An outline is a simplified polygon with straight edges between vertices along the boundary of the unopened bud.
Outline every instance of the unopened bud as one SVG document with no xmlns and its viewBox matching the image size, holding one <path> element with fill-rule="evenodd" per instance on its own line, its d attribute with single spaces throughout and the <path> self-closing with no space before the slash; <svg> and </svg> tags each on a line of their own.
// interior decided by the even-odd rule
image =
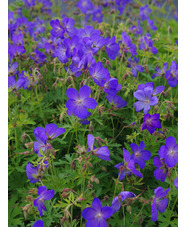
<svg viewBox="0 0 186 227">
<path fill-rule="evenodd" d="M 27 197 L 26 195 L 25 202 L 34 201 L 34 197 L 33 199 L 32 195 L 28 195 Z"/>
<path fill-rule="evenodd" d="M 30 143 L 25 143 L 26 148 L 33 148 L 34 142 L 28 142 Z"/>
<path fill-rule="evenodd" d="M 143 221 L 143 217 L 141 216 L 138 223 L 140 227 L 142 225 Z"/>
<path fill-rule="evenodd" d="M 26 139 L 26 133 L 23 133 L 22 136 L 22 141 L 24 142 Z"/>
<path fill-rule="evenodd" d="M 107 172 L 107 171 L 106 167 L 101 166 L 101 169 L 106 172 Z"/>
<path fill-rule="evenodd" d="M 28 193 L 31 194 L 35 195 L 36 194 L 38 193 L 38 189 L 36 188 L 32 188 L 30 189 L 29 189 Z"/>
<path fill-rule="evenodd" d="M 27 219 L 29 211 L 30 211 L 31 204 L 28 204 L 26 205 L 22 208 L 25 219 Z"/>
<path fill-rule="evenodd" d="M 127 208 L 127 210 L 130 214 L 131 216 L 132 212 L 132 207 L 131 206 L 127 206 L 126 210 Z"/>
<path fill-rule="evenodd" d="M 76 160 L 73 160 L 71 166 L 70 165 L 71 170 L 74 170 L 76 166 L 75 161 Z"/>
</svg>

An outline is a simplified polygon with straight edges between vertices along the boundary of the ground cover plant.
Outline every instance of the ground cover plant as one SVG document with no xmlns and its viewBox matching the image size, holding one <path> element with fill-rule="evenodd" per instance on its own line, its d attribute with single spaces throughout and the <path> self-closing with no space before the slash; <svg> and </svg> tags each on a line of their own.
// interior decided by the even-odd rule
<svg viewBox="0 0 186 227">
<path fill-rule="evenodd" d="M 178 36 L 177 7 L 172 0 L 163 1 L 159 0 L 79 0 L 75 1 L 49 0 L 20 0 L 9 3 L 8 24 L 8 92 L 9 100 L 8 133 L 9 163 L 8 173 L 9 183 L 9 226 L 47 227 L 58 226 L 68 227 L 83 226 L 89 227 L 148 226 L 178 226 L 178 134 L 177 130 L 178 116 Z"/>
</svg>

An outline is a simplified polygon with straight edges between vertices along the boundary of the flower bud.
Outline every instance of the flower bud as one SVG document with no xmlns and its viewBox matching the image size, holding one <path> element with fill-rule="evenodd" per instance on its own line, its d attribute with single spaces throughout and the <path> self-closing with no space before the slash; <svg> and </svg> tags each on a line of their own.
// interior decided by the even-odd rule
<svg viewBox="0 0 186 227">
<path fill-rule="evenodd" d="M 33 203 L 34 199 L 32 195 L 28 195 L 27 197 L 26 195 L 25 202 L 27 202 L 32 201 Z"/>
<path fill-rule="evenodd" d="M 29 189 L 28 193 L 31 194 L 35 195 L 36 194 L 38 193 L 38 189 L 36 188 L 32 188 L 30 189 Z"/>
<path fill-rule="evenodd" d="M 127 206 L 126 210 L 127 208 L 127 210 L 130 214 L 131 216 L 132 212 L 132 207 L 131 206 Z"/>
<path fill-rule="evenodd" d="M 27 219 L 29 211 L 30 211 L 31 204 L 28 204 L 26 205 L 22 208 L 25 219 Z"/>
<path fill-rule="evenodd" d="M 30 143 L 25 143 L 26 148 L 29 148 L 27 149 L 32 148 L 33 148 L 34 142 L 28 142 Z"/>
<path fill-rule="evenodd" d="M 74 170 L 76 166 L 75 161 L 76 160 L 73 160 L 71 166 L 70 165 L 71 170 Z"/>
</svg>

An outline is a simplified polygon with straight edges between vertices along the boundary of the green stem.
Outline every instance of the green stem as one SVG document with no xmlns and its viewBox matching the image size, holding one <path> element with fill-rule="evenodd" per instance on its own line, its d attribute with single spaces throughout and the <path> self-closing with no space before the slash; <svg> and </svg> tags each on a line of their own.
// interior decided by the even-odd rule
<svg viewBox="0 0 186 227">
<path fill-rule="evenodd" d="M 17 127 L 15 127 L 15 139 L 16 151 L 18 149 L 18 145 L 17 132 Z"/>
<path fill-rule="evenodd" d="M 72 139 L 74 134 L 73 131 L 70 139 L 70 142 L 68 148 L 67 154 L 69 154 L 70 149 L 72 141 Z"/>
<path fill-rule="evenodd" d="M 131 227 L 132 227 L 138 217 L 141 213 L 145 205 L 145 203 L 144 203 L 140 211 L 136 217 L 135 218 L 132 224 L 131 223 Z"/>
<path fill-rule="evenodd" d="M 122 207 L 123 213 L 123 227 L 125 227 L 125 219 L 124 206 Z"/>
<path fill-rule="evenodd" d="M 41 103 L 40 103 L 37 90 L 37 85 L 36 88 L 36 95 L 38 102 L 40 110 L 41 116 L 42 116 L 44 125 L 46 125 L 46 124 L 43 112 L 41 107 Z"/>
</svg>

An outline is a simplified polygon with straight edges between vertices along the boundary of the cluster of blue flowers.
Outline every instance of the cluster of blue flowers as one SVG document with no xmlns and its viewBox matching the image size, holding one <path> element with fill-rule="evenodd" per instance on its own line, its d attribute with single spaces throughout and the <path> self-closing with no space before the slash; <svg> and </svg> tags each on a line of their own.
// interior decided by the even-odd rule
<svg viewBox="0 0 186 227">
<path fill-rule="evenodd" d="M 63 15 L 61 20 L 57 19 L 50 20 L 50 37 L 46 38 L 45 32 L 46 28 L 45 21 L 36 17 L 33 21 L 29 21 L 19 11 L 17 19 L 14 13 L 9 12 L 9 20 L 8 29 L 10 38 L 8 52 L 9 56 L 8 81 L 8 85 L 11 91 L 15 92 L 19 89 L 29 89 L 35 86 L 38 82 L 37 72 L 32 69 L 46 65 L 48 60 L 58 60 L 62 66 L 66 71 L 67 75 L 76 78 L 82 75 L 87 75 L 87 79 L 80 85 L 79 90 L 73 87 L 69 87 L 66 91 L 66 95 L 68 99 L 66 103 L 66 112 L 70 118 L 73 114 L 82 124 L 89 124 L 88 118 L 91 114 L 88 109 L 96 109 L 98 105 L 98 100 L 93 98 L 93 93 L 87 83 L 88 79 L 90 78 L 99 91 L 103 91 L 107 100 L 115 109 L 125 107 L 128 103 L 117 94 L 121 91 L 122 87 L 117 78 L 113 77 L 108 70 L 103 64 L 101 58 L 96 62 L 96 57 L 100 52 L 104 52 L 111 61 L 117 59 L 125 59 L 126 67 L 130 69 L 130 75 L 136 78 L 139 74 L 144 72 L 145 66 L 141 64 L 138 55 L 140 51 L 147 52 L 148 56 L 153 56 L 159 53 L 155 45 L 150 33 L 143 34 L 142 24 L 147 21 L 148 27 L 153 31 L 157 30 L 153 20 L 148 17 L 152 11 L 147 4 L 139 8 L 139 17 L 128 31 L 121 31 L 122 40 L 117 40 L 116 36 L 111 35 L 107 36 L 100 31 L 92 26 L 86 24 L 80 28 L 75 27 L 75 23 L 74 19 Z M 52 123 L 46 125 L 45 128 L 40 127 L 36 127 L 33 132 L 37 141 L 34 141 L 33 150 L 41 160 L 36 167 L 32 163 L 28 162 L 26 168 L 26 175 L 31 183 L 41 182 L 50 163 L 45 158 L 55 153 L 51 141 L 66 132 L 64 128 L 58 128 L 56 124 Z M 157 105 L 159 100 L 157 94 L 161 95 L 165 88 L 163 84 L 154 88 L 154 82 L 148 82 L 145 84 L 139 84 L 133 95 L 138 101 L 133 104 L 137 113 L 143 110 L 144 115 L 142 126 L 142 130 L 147 130 L 152 136 L 156 129 L 161 129 L 160 113 L 151 114 L 151 107 Z M 111 206 L 102 206 L 101 201 L 96 197 L 93 199 L 92 206 L 84 209 L 81 214 L 86 221 L 86 226 L 103 227 L 107 226 L 106 220 L 116 213 L 120 208 L 124 200 L 131 198 L 135 199 L 136 195 L 133 192 L 123 191 L 113 199 Z M 144 178 L 140 170 L 145 168 L 145 162 L 151 159 L 151 152 L 145 149 L 145 144 L 142 140 L 139 145 L 133 143 L 129 144 L 133 153 L 132 154 L 123 147 L 123 161 L 113 167 L 119 170 L 117 179 L 121 181 L 133 175 Z M 161 146 L 159 152 L 159 157 L 154 157 L 153 164 L 157 168 L 154 172 L 155 178 L 164 182 L 169 171 L 177 165 L 178 161 L 178 146 L 174 137 L 168 137 L 165 141 L 165 145 Z M 102 5 L 95 5 L 89 0 L 79 0 L 76 6 L 81 13 L 85 15 L 85 22 L 91 20 L 99 23 L 103 21 L 103 8 L 110 7 L 114 11 L 118 10 L 121 16 L 126 6 L 132 2 L 132 0 L 104 0 Z M 173 60 L 168 70 L 168 62 L 164 63 L 162 67 L 156 67 L 152 79 L 159 77 L 164 77 L 170 87 L 175 87 L 178 83 L 178 68 L 177 63 Z M 168 204 L 168 200 L 166 197 L 170 189 L 169 188 L 164 191 L 162 187 L 157 187 L 154 191 L 155 196 L 151 199 L 152 221 L 156 221 L 158 217 L 158 212 L 164 212 Z M 95 139 L 94 135 L 88 134 L 87 139 L 88 147 L 86 151 L 88 156 L 92 155 L 105 161 L 110 161 L 110 153 L 107 146 L 99 146 L 98 148 L 94 145 Z M 38 209 L 40 218 L 46 209 L 43 201 L 52 199 L 55 193 L 53 189 L 49 190 L 44 185 L 38 187 L 38 197 L 34 199 L 33 204 Z M 25 7 L 33 9 L 39 3 L 43 14 L 50 14 L 52 4 L 50 0 L 23 0 Z M 30 68 L 31 73 L 21 70 L 21 61 L 25 61 L 25 59 L 31 61 L 34 67 Z M 28 35 L 36 44 L 31 51 L 25 49 L 25 42 Z M 139 42 L 135 46 L 129 33 L 133 33 L 137 37 Z M 44 226 L 43 220 L 37 220 L 32 227 L 40 227 Z M 176 177 L 174 181 L 175 188 L 178 188 L 178 178 Z M 154 0 L 154 4 L 159 4 Z"/>
</svg>

